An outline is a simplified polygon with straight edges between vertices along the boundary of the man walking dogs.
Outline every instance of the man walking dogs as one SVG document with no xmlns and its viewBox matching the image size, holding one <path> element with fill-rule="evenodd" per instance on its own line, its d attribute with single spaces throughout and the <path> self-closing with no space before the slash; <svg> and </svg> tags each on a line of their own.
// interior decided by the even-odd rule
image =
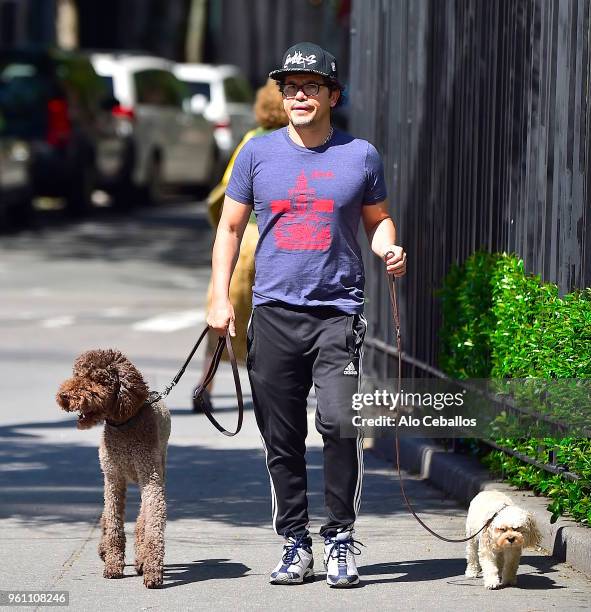
<svg viewBox="0 0 591 612">
<path fill-rule="evenodd" d="M 350 415 L 352 394 L 358 391 L 361 350 L 366 327 L 364 315 L 364 268 L 356 235 L 361 219 L 373 252 L 384 260 L 387 272 L 397 277 L 406 273 L 406 254 L 396 243 L 396 228 L 387 211 L 385 183 L 381 158 L 372 144 L 331 127 L 331 109 L 338 104 L 342 88 L 338 80 L 336 58 L 318 46 L 304 41 L 286 50 L 281 67 L 268 75 L 279 83 L 289 121 L 288 127 L 250 140 L 237 157 L 226 195 L 212 255 L 213 301 L 207 317 L 208 324 L 220 334 L 235 334 L 233 308 L 227 295 L 243 232 L 253 207 L 260 235 L 255 257 L 256 276 L 253 291 L 253 309 L 247 335 L 248 354 L 247 363 L 257 424 L 262 436 L 271 485 L 273 527 L 285 539 L 281 557 L 269 580 L 274 584 L 300 583 L 313 576 L 312 542 L 308 529 L 305 450 L 307 430 L 306 399 L 313 383 L 317 396 L 316 428 L 323 437 L 326 520 L 319 533 L 324 539 L 324 558 L 329 586 L 346 588 L 360 582 L 354 556 L 360 553 L 352 534 L 360 504 L 363 469 L 361 439 L 340 438 L 340 423 Z"/>
</svg>

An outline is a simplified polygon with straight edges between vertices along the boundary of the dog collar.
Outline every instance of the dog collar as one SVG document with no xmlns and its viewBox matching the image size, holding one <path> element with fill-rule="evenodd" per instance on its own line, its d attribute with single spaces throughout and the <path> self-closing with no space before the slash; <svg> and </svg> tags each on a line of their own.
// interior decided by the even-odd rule
<svg viewBox="0 0 591 612">
<path fill-rule="evenodd" d="M 485 527 L 487 527 L 491 524 L 494 519 L 504 508 L 509 507 L 509 505 L 505 503 L 504 504 L 485 522 Z"/>
<path fill-rule="evenodd" d="M 137 413 L 127 420 L 121 423 L 116 423 L 105 419 L 105 423 L 107 427 L 114 429 L 118 431 L 126 431 L 130 429 L 135 423 L 139 418 L 143 412 L 146 406 L 150 405 L 148 401 L 145 401 L 140 408 Z"/>
</svg>

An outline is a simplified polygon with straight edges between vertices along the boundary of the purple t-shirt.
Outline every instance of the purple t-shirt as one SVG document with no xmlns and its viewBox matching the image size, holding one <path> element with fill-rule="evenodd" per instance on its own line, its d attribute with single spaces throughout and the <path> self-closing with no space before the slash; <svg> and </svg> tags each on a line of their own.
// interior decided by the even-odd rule
<svg viewBox="0 0 591 612">
<path fill-rule="evenodd" d="M 328 144 L 319 147 L 307 148 L 298 146 L 288 136 L 286 127 L 249 140 L 238 154 L 226 192 L 229 197 L 243 204 L 253 205 L 259 232 L 259 239 L 255 254 L 255 281 L 253 289 L 253 306 L 273 302 L 297 306 L 333 306 L 346 313 L 362 313 L 364 301 L 364 267 L 357 236 L 362 206 L 381 202 L 387 197 L 382 162 L 377 150 L 367 141 L 355 138 L 337 129 Z"/>
</svg>

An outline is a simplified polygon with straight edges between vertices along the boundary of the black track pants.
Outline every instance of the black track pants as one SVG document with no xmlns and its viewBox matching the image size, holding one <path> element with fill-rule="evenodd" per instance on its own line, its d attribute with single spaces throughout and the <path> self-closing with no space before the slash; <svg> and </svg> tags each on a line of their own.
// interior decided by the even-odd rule
<svg viewBox="0 0 591 612">
<path fill-rule="evenodd" d="M 257 423 L 263 439 L 271 483 L 273 524 L 275 531 L 282 535 L 289 531 L 299 535 L 307 531 L 308 523 L 306 487 L 307 483 L 305 456 L 307 428 L 306 399 L 313 383 L 317 396 L 316 428 L 323 438 L 325 501 L 328 519 L 320 531 L 321 535 L 330 535 L 354 523 L 360 504 L 363 469 L 363 452 L 361 435 L 356 438 L 340 438 L 340 421 L 352 418 L 351 396 L 358 391 L 361 351 L 366 325 L 363 315 L 346 314 L 333 308 L 321 307 L 304 309 L 274 305 L 259 305 L 253 311 L 247 334 L 248 357 L 247 365 Z"/>
</svg>

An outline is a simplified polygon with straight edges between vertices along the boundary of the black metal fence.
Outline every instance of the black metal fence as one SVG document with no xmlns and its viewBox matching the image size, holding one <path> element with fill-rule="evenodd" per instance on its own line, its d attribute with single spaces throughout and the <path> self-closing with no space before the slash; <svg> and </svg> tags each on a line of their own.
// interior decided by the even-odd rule
<svg viewBox="0 0 591 612">
<path fill-rule="evenodd" d="M 270 70 L 277 67 L 286 49 L 297 42 L 308 40 L 326 47 L 339 58 L 339 70 L 346 74 L 348 67 L 350 0 L 210 0 L 208 7 L 208 26 L 206 52 L 206 60 L 239 65 L 254 84 L 263 84 Z"/>
<path fill-rule="evenodd" d="M 407 365 L 405 376 L 420 376 L 437 364 L 440 312 L 435 294 L 452 262 L 461 262 L 477 248 L 514 252 L 524 259 L 526 269 L 558 284 L 563 292 L 591 284 L 591 210 L 589 206 L 589 162 L 590 146 L 589 68 L 590 0 L 358 0 L 353 3 L 351 31 L 351 132 L 374 143 L 383 155 L 389 189 L 390 207 L 409 258 L 408 275 L 399 282 L 403 345 Z M 375 375 L 385 377 L 393 372 L 392 325 L 382 264 L 366 252 L 368 349 L 365 368 Z"/>
</svg>

